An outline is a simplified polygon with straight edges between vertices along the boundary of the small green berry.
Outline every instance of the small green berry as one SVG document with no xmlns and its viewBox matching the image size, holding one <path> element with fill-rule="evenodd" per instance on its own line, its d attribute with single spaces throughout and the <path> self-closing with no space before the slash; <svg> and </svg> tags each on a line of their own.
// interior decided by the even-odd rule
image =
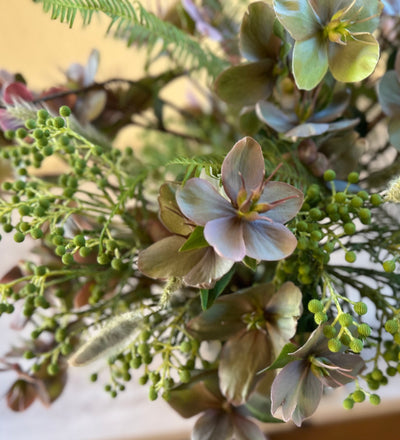
<svg viewBox="0 0 400 440">
<path fill-rule="evenodd" d="M 322 312 L 317 312 L 314 316 L 314 320 L 318 325 L 322 324 L 327 321 L 328 318 L 326 313 Z"/>
<path fill-rule="evenodd" d="M 372 379 L 377 381 L 381 381 L 383 377 L 383 373 L 380 369 L 376 368 L 371 373 L 371 377 Z"/>
<path fill-rule="evenodd" d="M 357 196 L 358 196 L 364 200 L 364 201 L 368 200 L 369 196 L 368 192 L 367 192 L 364 190 L 357 192 Z"/>
<path fill-rule="evenodd" d="M 323 309 L 323 305 L 320 300 L 316 299 L 313 299 L 309 301 L 308 305 L 308 309 L 310 312 L 316 314 L 314 313 L 321 312 Z"/>
<path fill-rule="evenodd" d="M 353 320 L 352 316 L 350 314 L 346 313 L 342 313 L 339 317 L 339 322 L 342 327 L 348 327 L 352 324 Z"/>
<path fill-rule="evenodd" d="M 379 206 L 381 205 L 383 201 L 382 197 L 378 194 L 372 194 L 370 197 L 370 201 L 373 206 Z"/>
<path fill-rule="evenodd" d="M 391 366 L 388 366 L 386 370 L 386 374 L 391 377 L 395 376 L 398 372 L 396 368 Z"/>
<path fill-rule="evenodd" d="M 370 336 L 371 332 L 371 328 L 368 324 L 364 323 L 363 323 L 359 325 L 357 329 L 358 333 L 361 337 L 366 337 Z"/>
<path fill-rule="evenodd" d="M 182 383 L 188 383 L 190 380 L 190 373 L 189 371 L 185 369 L 181 369 L 179 372 L 179 377 Z"/>
<path fill-rule="evenodd" d="M 91 373 L 90 380 L 92 382 L 96 382 L 98 378 L 98 374 L 97 373 L 93 373 L 92 375 Z"/>
<path fill-rule="evenodd" d="M 328 341 L 328 347 L 330 351 L 336 353 L 340 351 L 342 345 L 339 339 L 333 338 Z"/>
<path fill-rule="evenodd" d="M 362 207 L 363 203 L 363 199 L 357 196 L 356 196 L 352 198 L 350 203 L 353 208 L 357 208 L 357 209 Z"/>
<path fill-rule="evenodd" d="M 349 398 L 346 398 L 343 402 L 343 408 L 345 409 L 349 409 L 349 410 L 353 408 L 354 406 L 354 400 L 348 397 Z"/>
<path fill-rule="evenodd" d="M 54 123 L 53 121 L 55 128 L 63 128 L 65 125 L 65 121 L 61 116 L 60 118 L 59 116 L 54 118 Z"/>
<path fill-rule="evenodd" d="M 346 201 L 347 197 L 347 195 L 343 192 L 339 192 L 335 194 L 335 198 L 334 196 L 336 202 L 340 203 L 344 203 Z"/>
<path fill-rule="evenodd" d="M 76 246 L 81 247 L 85 246 L 86 242 L 84 235 L 80 234 L 74 237 L 73 241 Z"/>
<path fill-rule="evenodd" d="M 65 253 L 62 257 L 61 259 L 63 263 L 63 264 L 68 265 L 72 264 L 74 261 L 73 255 L 70 253 Z"/>
<path fill-rule="evenodd" d="M 49 364 L 47 368 L 47 371 L 50 376 L 56 376 L 59 371 L 59 366 L 57 364 L 53 363 L 51 364 Z"/>
<path fill-rule="evenodd" d="M 354 223 L 353 222 L 349 222 L 344 224 L 344 230 L 347 235 L 353 235 L 356 231 L 356 227 Z"/>
<path fill-rule="evenodd" d="M 379 395 L 375 394 L 371 394 L 369 397 L 369 400 L 371 404 L 375 405 L 379 405 L 381 400 Z"/>
<path fill-rule="evenodd" d="M 399 328 L 398 321 L 394 319 L 389 319 L 391 320 L 386 321 L 385 326 L 385 330 L 392 335 L 398 332 Z"/>
<path fill-rule="evenodd" d="M 361 390 L 357 390 L 353 392 L 352 397 L 355 402 L 360 403 L 364 401 L 366 396 L 365 397 L 365 393 Z"/>
<path fill-rule="evenodd" d="M 333 338 L 336 336 L 337 332 L 335 328 L 331 325 L 325 325 L 323 328 L 323 332 L 325 337 L 329 339 Z"/>
<path fill-rule="evenodd" d="M 336 174 L 334 170 L 330 169 L 329 169 L 325 171 L 323 175 L 324 180 L 328 182 L 334 180 L 336 178 Z"/>
<path fill-rule="evenodd" d="M 59 113 L 61 117 L 66 117 L 70 116 L 71 112 L 71 110 L 68 106 L 64 105 L 59 108 Z"/>
<path fill-rule="evenodd" d="M 368 312 L 368 308 L 366 304 L 360 301 L 354 304 L 354 310 L 357 314 L 361 316 L 366 314 Z"/>
<path fill-rule="evenodd" d="M 14 241 L 18 243 L 22 243 L 25 239 L 25 234 L 19 231 L 15 233 L 13 239 L 14 237 Z"/>
<path fill-rule="evenodd" d="M 353 251 L 349 251 L 345 253 L 345 260 L 350 263 L 354 263 L 355 262 L 357 257 L 355 252 Z"/>
<path fill-rule="evenodd" d="M 356 172 L 352 172 L 348 174 L 347 181 L 352 184 L 354 184 L 358 183 L 359 179 L 359 174 Z"/>
<path fill-rule="evenodd" d="M 157 391 L 154 386 L 150 386 L 149 389 L 149 399 L 152 401 L 156 400 L 158 396 L 158 395 Z"/>
<path fill-rule="evenodd" d="M 394 272 L 394 271 L 396 268 L 396 264 L 394 260 L 386 260 L 382 265 L 385 272 L 390 273 Z"/>
<path fill-rule="evenodd" d="M 357 338 L 353 338 L 355 339 L 352 339 L 349 345 L 349 347 L 352 351 L 356 353 L 360 353 L 361 352 L 363 348 L 363 341 Z"/>
</svg>

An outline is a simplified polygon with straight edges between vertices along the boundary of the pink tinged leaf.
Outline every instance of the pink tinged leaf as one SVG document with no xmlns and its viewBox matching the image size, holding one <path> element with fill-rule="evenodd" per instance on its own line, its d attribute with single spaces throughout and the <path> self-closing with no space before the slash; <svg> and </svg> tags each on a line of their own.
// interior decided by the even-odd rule
<svg viewBox="0 0 400 440">
<path fill-rule="evenodd" d="M 224 275 L 230 270 L 234 263 L 233 261 L 219 256 L 210 245 L 205 248 L 197 250 L 198 255 L 202 255 L 198 262 L 193 267 L 183 278 L 185 284 L 192 286 L 197 286 L 208 289 L 214 286 L 216 280 L 220 279 Z"/>
<path fill-rule="evenodd" d="M 321 382 L 311 373 L 310 365 L 307 361 L 297 360 L 288 364 L 282 369 L 273 382 L 271 390 L 272 410 L 272 414 L 275 415 L 280 407 L 282 407 L 282 417 L 284 421 L 292 420 L 299 427 L 304 419 L 311 416 L 317 408 L 322 396 L 323 386 Z"/>
<path fill-rule="evenodd" d="M 264 440 L 266 439 L 264 435 L 260 429 L 255 423 L 244 417 L 238 414 L 233 414 L 231 418 L 234 428 L 235 440 Z"/>
<path fill-rule="evenodd" d="M 20 412 L 26 410 L 33 403 L 37 396 L 37 390 L 34 384 L 25 381 L 20 379 L 13 384 L 6 394 L 6 398 L 7 406 L 12 410 L 16 412 Z"/>
<path fill-rule="evenodd" d="M 229 402 L 237 406 L 245 402 L 257 383 L 262 377 L 258 372 L 268 366 L 272 361 L 273 354 L 270 346 L 268 337 L 264 331 L 256 330 L 248 331 L 244 330 L 228 340 L 223 347 L 220 357 L 220 362 L 218 371 L 221 391 L 226 397 Z"/>
<path fill-rule="evenodd" d="M 3 99 L 6 104 L 12 104 L 16 101 L 20 100 L 29 101 L 33 101 L 33 95 L 28 89 L 25 84 L 19 82 L 15 82 L 10 84 L 3 89 Z"/>
<path fill-rule="evenodd" d="M 265 101 L 261 101 L 256 104 L 256 113 L 259 119 L 279 133 L 283 133 L 288 131 L 294 127 L 299 123 L 298 118 L 294 113 L 287 114 L 273 104 L 269 102 Z"/>
<path fill-rule="evenodd" d="M 285 258 L 293 252 L 297 245 L 297 241 L 294 235 L 282 224 L 270 222 L 266 220 L 258 220 L 250 222 L 243 222 L 243 236 L 245 244 L 245 254 L 257 260 L 274 261 Z"/>
<path fill-rule="evenodd" d="M 208 222 L 215 219 L 235 215 L 235 210 L 227 200 L 220 195 L 212 185 L 212 184 L 203 179 L 197 178 L 192 178 L 187 181 L 184 187 L 176 191 L 176 199 L 179 207 L 184 215 L 199 225 L 203 226 Z"/>
<path fill-rule="evenodd" d="M 208 222 L 204 229 L 204 235 L 207 241 L 215 250 L 222 257 L 235 261 L 241 261 L 246 254 L 245 244 L 243 237 L 243 222 L 235 216 L 216 219 Z"/>
<path fill-rule="evenodd" d="M 281 223 L 285 223 L 295 217 L 303 204 L 304 196 L 302 192 L 291 185 L 281 182 L 272 181 L 267 183 L 259 200 L 259 203 L 266 203 L 270 204 L 285 198 L 292 197 L 268 211 L 265 214 L 268 218 L 275 222 Z"/>
<path fill-rule="evenodd" d="M 216 410 L 212 409 L 206 411 L 197 421 L 193 429 L 191 440 L 231 440 L 233 433 L 233 426 L 231 422 L 229 414 L 222 410 Z"/>
<path fill-rule="evenodd" d="M 244 182 L 246 190 L 248 194 L 259 189 L 264 179 L 265 171 L 264 159 L 260 145 L 252 137 L 245 137 L 238 141 L 224 159 L 221 170 L 222 182 L 226 193 L 233 203 L 235 203 L 239 192 L 242 188 Z"/>
</svg>

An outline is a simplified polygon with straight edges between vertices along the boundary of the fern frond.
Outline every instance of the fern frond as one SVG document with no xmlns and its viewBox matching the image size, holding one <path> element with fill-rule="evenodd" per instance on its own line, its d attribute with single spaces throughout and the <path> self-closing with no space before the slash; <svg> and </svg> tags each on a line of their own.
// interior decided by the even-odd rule
<svg viewBox="0 0 400 440">
<path fill-rule="evenodd" d="M 212 154 L 208 155 L 202 155 L 191 158 L 185 157 L 178 157 L 174 159 L 167 163 L 167 165 L 182 165 L 188 167 L 193 170 L 198 169 L 198 170 L 202 169 L 209 170 L 211 169 L 214 176 L 220 173 L 221 165 L 224 158 L 223 156 Z"/>
<path fill-rule="evenodd" d="M 75 22 L 76 14 L 80 14 L 85 25 L 90 23 L 94 13 L 103 13 L 112 19 L 107 32 L 113 31 L 116 36 L 126 38 L 129 45 L 136 43 L 140 45 L 146 42 L 150 52 L 160 40 L 162 44 L 162 50 L 167 51 L 171 57 L 181 67 L 188 67 L 196 70 L 204 68 L 213 78 L 226 67 L 227 63 L 207 49 L 202 47 L 198 42 L 172 24 L 164 21 L 145 9 L 139 1 L 121 0 L 33 0 L 37 3 L 41 3 L 45 12 L 50 13 L 52 19 L 58 19 L 62 22 L 67 22 L 71 28 Z"/>
</svg>

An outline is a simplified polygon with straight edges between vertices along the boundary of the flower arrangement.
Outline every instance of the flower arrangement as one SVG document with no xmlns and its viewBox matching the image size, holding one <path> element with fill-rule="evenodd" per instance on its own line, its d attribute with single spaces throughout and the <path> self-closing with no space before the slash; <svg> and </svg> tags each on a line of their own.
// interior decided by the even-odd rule
<svg viewBox="0 0 400 440">
<path fill-rule="evenodd" d="M 233 1 L 187 0 L 172 2 L 168 10 L 154 10 L 144 2 L 125 0 L 33 0 L 54 18 L 73 26 L 80 16 L 87 26 L 95 13 L 111 20 L 109 31 L 132 47 L 147 47 L 147 59 L 142 79 L 113 78 L 102 83 L 95 81 L 101 50 L 93 50 L 86 66 L 73 64 L 65 71 L 65 81 L 41 91 L 31 90 L 25 75 L 0 70 L 0 221 L 2 230 L 17 242 L 32 241 L 32 251 L 0 280 L 0 314 L 15 314 L 26 340 L 2 356 L 2 370 L 14 370 L 16 377 L 7 394 L 7 405 L 14 411 L 26 410 L 37 397 L 48 406 L 63 392 L 68 369 L 98 361 L 109 373 L 105 389 L 113 398 L 126 389 L 131 378 L 148 387 L 150 400 L 162 398 L 183 417 L 198 416 L 191 438 L 200 440 L 265 439 L 257 421 L 272 423 L 291 420 L 298 426 L 315 412 L 325 389 L 351 384 L 343 406 L 348 409 L 367 398 L 374 406 L 380 402 L 379 389 L 400 372 L 400 276 L 397 268 L 400 257 L 399 218 L 396 203 L 400 203 L 400 5 L 398 1 L 314 0 Z M 192 99 L 182 106 L 166 98 L 163 89 L 181 77 L 203 94 L 205 103 Z M 124 149 L 115 148 L 114 139 L 127 125 L 140 127 L 140 136 Z M 42 172 L 54 157 L 62 164 L 51 173 Z M 105 380 L 94 369 L 91 381 Z"/>
</svg>

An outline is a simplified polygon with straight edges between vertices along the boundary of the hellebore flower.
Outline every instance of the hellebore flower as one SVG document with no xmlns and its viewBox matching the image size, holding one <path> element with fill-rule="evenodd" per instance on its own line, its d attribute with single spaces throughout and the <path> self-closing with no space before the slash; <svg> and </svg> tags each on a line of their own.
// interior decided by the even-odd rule
<svg viewBox="0 0 400 440">
<path fill-rule="evenodd" d="M 139 253 L 138 262 L 139 270 L 149 277 L 158 279 L 177 278 L 181 279 L 186 285 L 207 288 L 212 287 L 216 281 L 231 269 L 233 261 L 219 256 L 212 247 L 205 244 L 198 248 L 180 251 L 183 246 L 195 228 L 181 213 L 175 199 L 175 194 L 169 185 L 165 184 L 160 187 L 159 201 L 160 209 L 160 219 L 167 229 L 173 234 L 156 242 L 146 249 Z"/>
<path fill-rule="evenodd" d="M 302 103 L 298 101 L 295 106 L 294 110 L 286 111 L 272 103 L 267 101 L 259 101 L 256 106 L 256 112 L 259 119 L 278 132 L 283 133 L 287 137 L 307 137 L 314 136 L 333 131 L 346 129 L 355 126 L 359 121 L 359 119 L 346 119 L 333 122 L 336 119 L 341 116 L 348 106 L 350 95 L 349 91 L 342 91 L 333 95 L 332 101 L 327 105 L 320 109 L 314 109 L 313 103 Z"/>
<path fill-rule="evenodd" d="M 227 295 L 218 298 L 211 307 L 189 322 L 187 326 L 189 332 L 196 338 L 202 340 L 225 340 L 220 355 L 220 362 L 218 371 L 221 390 L 230 403 L 237 405 L 245 402 L 257 383 L 263 376 L 257 373 L 270 365 L 286 343 L 293 337 L 296 331 L 297 321 L 302 312 L 302 293 L 292 282 L 285 282 L 276 293 L 273 284 L 263 284 Z"/>
<path fill-rule="evenodd" d="M 282 406 L 282 417 L 284 421 L 292 420 L 299 427 L 303 420 L 311 416 L 316 410 L 321 399 L 324 386 L 336 388 L 352 381 L 366 365 L 359 355 L 344 353 L 332 353 L 328 347 L 328 341 L 323 334 L 323 326 L 319 326 L 311 335 L 305 344 L 296 351 L 288 354 L 295 359 L 287 364 L 279 373 L 273 382 L 271 390 L 272 413 L 275 417 L 278 410 Z"/>
<path fill-rule="evenodd" d="M 317 86 L 329 69 L 336 80 L 344 82 L 354 82 L 362 80 L 372 73 L 379 59 L 379 45 L 372 33 L 378 25 L 382 4 L 377 0 L 340 0 L 336 1 L 316 0 L 274 0 L 273 5 L 279 20 L 295 41 L 292 62 L 293 72 L 296 83 L 299 88 L 309 90 Z"/>
<path fill-rule="evenodd" d="M 241 55 L 249 61 L 248 63 L 230 67 L 221 73 L 216 80 L 215 85 L 215 89 L 218 96 L 228 104 L 240 107 L 254 105 L 258 100 L 267 98 L 271 93 L 273 85 L 273 69 L 277 62 L 281 41 L 273 32 L 273 26 L 275 19 L 275 14 L 271 7 L 264 2 L 259 1 L 250 4 L 241 24 L 239 39 L 239 44 Z M 245 93 L 238 92 L 245 89 Z"/>
<path fill-rule="evenodd" d="M 295 236 L 283 225 L 297 214 L 303 202 L 303 194 L 291 185 L 281 182 L 270 181 L 272 175 L 265 180 L 265 170 L 263 154 L 260 146 L 253 138 L 245 137 L 236 143 L 223 161 L 221 175 L 223 187 L 229 199 L 224 198 L 208 181 L 200 178 L 189 179 L 183 188 L 177 191 L 176 200 L 183 214 L 198 225 L 204 226 L 204 237 L 220 256 L 236 261 L 241 261 L 246 255 L 257 260 L 279 260 L 288 256 L 293 252 L 297 244 Z"/>
<path fill-rule="evenodd" d="M 388 129 L 390 142 L 395 146 L 397 150 L 400 150 L 400 56 L 398 52 L 396 57 L 395 70 L 387 71 L 382 78 L 378 86 L 378 93 L 379 101 L 385 114 L 389 115 Z"/>
<path fill-rule="evenodd" d="M 214 371 L 202 373 L 192 378 L 190 382 L 179 386 L 171 390 L 168 404 L 184 418 L 189 418 L 199 413 L 203 413 L 194 426 L 191 437 L 192 440 L 230 440 L 234 438 L 237 440 L 265 440 L 265 437 L 258 426 L 246 417 L 248 413 L 244 407 L 236 407 L 227 402 L 219 389 L 218 382 L 218 378 Z"/>
</svg>

